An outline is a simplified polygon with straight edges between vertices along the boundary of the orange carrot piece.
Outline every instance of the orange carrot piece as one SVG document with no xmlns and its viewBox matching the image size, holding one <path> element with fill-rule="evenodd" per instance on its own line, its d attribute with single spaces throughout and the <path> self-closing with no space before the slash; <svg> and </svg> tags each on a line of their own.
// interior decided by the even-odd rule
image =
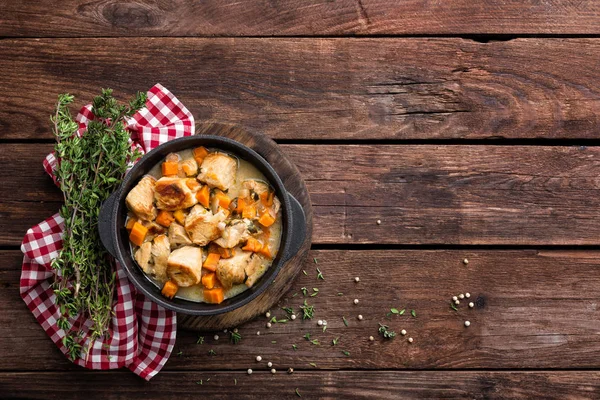
<svg viewBox="0 0 600 400">
<path fill-rule="evenodd" d="M 274 192 L 269 191 L 265 191 L 260 194 L 260 199 L 263 205 L 267 207 L 271 207 L 273 205 L 274 193 Z"/>
<path fill-rule="evenodd" d="M 137 246 L 141 246 L 143 243 L 148 232 L 148 228 L 136 221 L 130 232 L 129 238 L 131 242 Z"/>
<path fill-rule="evenodd" d="M 169 227 L 170 225 L 175 219 L 172 213 L 168 211 L 162 210 L 158 213 L 158 215 L 155 221 L 155 222 L 165 227 Z"/>
<path fill-rule="evenodd" d="M 256 207 L 253 205 L 248 205 L 244 207 L 242 213 L 243 218 L 254 219 L 256 218 Z"/>
<path fill-rule="evenodd" d="M 256 253 L 258 253 L 269 259 L 272 259 L 272 255 L 270 251 L 269 246 L 266 244 L 262 246 L 262 248 Z"/>
<path fill-rule="evenodd" d="M 217 253 L 209 253 L 203 265 L 203 268 L 205 268 L 211 271 L 215 271 L 220 258 L 220 255 Z"/>
<path fill-rule="evenodd" d="M 216 274 L 213 272 L 206 274 L 202 276 L 201 281 L 203 285 L 204 285 L 206 289 L 212 289 L 215 287 L 216 283 Z"/>
<path fill-rule="evenodd" d="M 231 248 L 223 248 L 219 247 L 218 250 L 219 253 L 221 258 L 226 259 L 233 257 L 235 254 L 235 250 Z"/>
<path fill-rule="evenodd" d="M 133 217 L 129 217 L 126 224 L 126 229 L 130 231 L 133 227 L 134 225 L 137 221 L 137 219 Z"/>
<path fill-rule="evenodd" d="M 178 285 L 172 281 L 167 281 L 164 285 L 161 291 L 162 295 L 163 295 L 168 298 L 172 299 L 174 297 L 178 290 Z"/>
<path fill-rule="evenodd" d="M 207 303 L 217 304 L 221 303 L 224 299 L 224 292 L 222 288 L 214 288 L 212 289 L 208 289 L 204 290 L 204 298 Z"/>
<path fill-rule="evenodd" d="M 242 213 L 247 204 L 246 199 L 242 198 L 237 198 L 237 201 L 234 208 L 232 208 L 232 211 L 239 214 Z"/>
<path fill-rule="evenodd" d="M 250 237 L 247 241 L 244 247 L 242 247 L 242 250 L 246 251 L 259 252 L 262 247 L 262 245 L 257 239 Z"/>
<path fill-rule="evenodd" d="M 168 162 L 163 162 L 162 167 L 162 172 L 163 176 L 170 176 L 177 175 L 178 173 L 178 164 L 177 162 L 173 162 L 167 161 Z"/>
<path fill-rule="evenodd" d="M 220 207 L 227 208 L 228 208 L 231 202 L 231 199 L 226 194 L 221 191 L 217 191 L 215 194 L 215 199 Z"/>
<path fill-rule="evenodd" d="M 179 224 L 184 224 L 186 216 L 185 215 L 183 211 L 184 210 L 177 210 L 172 214 Z"/>
<path fill-rule="evenodd" d="M 207 149 L 201 146 L 201 147 L 196 148 L 193 150 L 193 154 L 194 158 L 200 167 L 204 159 L 209 153 Z"/>
<path fill-rule="evenodd" d="M 261 216 L 258 221 L 260 224 L 266 227 L 270 227 L 275 221 L 275 217 L 273 217 L 269 211 L 270 210 L 266 210 Z"/>
<path fill-rule="evenodd" d="M 206 185 L 205 185 L 197 192 L 196 197 L 199 203 L 203 206 L 207 208 L 209 205 L 210 190 L 208 186 Z"/>
</svg>

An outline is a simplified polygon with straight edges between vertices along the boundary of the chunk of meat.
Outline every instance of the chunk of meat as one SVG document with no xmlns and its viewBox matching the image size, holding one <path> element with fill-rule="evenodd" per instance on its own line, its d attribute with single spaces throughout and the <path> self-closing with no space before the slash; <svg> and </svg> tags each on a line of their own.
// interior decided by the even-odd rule
<svg viewBox="0 0 600 400">
<path fill-rule="evenodd" d="M 150 264 L 151 254 L 152 242 L 145 242 L 139 247 L 135 253 L 134 257 L 136 261 L 142 270 L 146 273 L 150 273 L 151 269 Z"/>
<path fill-rule="evenodd" d="M 156 179 L 151 176 L 145 176 L 138 183 L 126 196 L 126 204 L 129 209 L 137 215 L 139 219 L 150 221 L 156 218 L 157 214 L 157 210 L 153 203 Z"/>
<path fill-rule="evenodd" d="M 247 276 L 245 283 L 247 287 L 252 287 L 264 274 L 268 268 L 268 264 L 265 258 L 258 254 L 253 254 L 251 258 L 245 268 L 245 272 Z"/>
<path fill-rule="evenodd" d="M 273 199 L 273 202 L 272 209 L 275 215 L 279 212 L 281 205 L 280 200 L 279 200 L 276 195 Z"/>
<path fill-rule="evenodd" d="M 221 237 L 221 232 L 218 228 L 219 223 L 226 219 L 226 215 L 221 211 L 215 214 L 199 205 L 196 205 L 189 213 L 185 220 L 185 229 L 193 243 L 203 246 L 207 245 L 211 241 Z"/>
<path fill-rule="evenodd" d="M 195 159 L 191 158 L 180 163 L 180 168 L 185 176 L 196 176 L 198 173 L 198 165 Z"/>
<path fill-rule="evenodd" d="M 244 181 L 243 186 L 247 189 L 253 191 L 258 194 L 260 195 L 260 194 L 269 190 L 269 185 L 266 183 L 261 181 L 249 179 L 249 180 Z"/>
<path fill-rule="evenodd" d="M 166 228 L 160 225 L 153 221 L 142 221 L 142 225 L 145 226 L 148 230 L 145 240 L 147 241 L 151 241 L 158 235 L 162 234 L 166 232 Z"/>
<path fill-rule="evenodd" d="M 232 248 L 236 246 L 240 243 L 247 240 L 250 235 L 249 229 L 247 224 L 242 220 L 235 220 L 228 226 L 226 226 L 221 235 L 222 236 L 213 242 L 220 246 L 224 248 Z"/>
<path fill-rule="evenodd" d="M 224 288 L 227 289 L 231 288 L 235 284 L 239 284 L 244 282 L 246 278 L 246 274 L 245 269 L 253 253 L 240 250 L 242 249 L 237 249 L 233 257 L 226 259 L 220 259 L 216 269 L 216 273 L 219 280 Z"/>
<path fill-rule="evenodd" d="M 153 277 L 161 282 L 167 281 L 167 274 L 166 274 L 168 258 L 170 254 L 170 245 L 169 238 L 165 235 L 160 235 L 153 239 L 151 252 L 153 257 L 154 263 L 153 271 L 150 273 Z"/>
<path fill-rule="evenodd" d="M 233 158 L 227 155 L 220 153 L 211 153 L 205 157 L 200 168 L 200 173 L 197 177 L 198 180 L 207 184 L 212 187 L 216 187 L 222 190 L 227 190 L 234 183 L 237 172 L 237 161 Z"/>
<path fill-rule="evenodd" d="M 167 268 L 167 276 L 179 286 L 182 287 L 188 287 L 200 283 L 203 258 L 203 251 L 199 247 L 191 246 L 185 246 L 175 250 L 168 255 Z"/>
<path fill-rule="evenodd" d="M 192 243 L 185 230 L 184 226 L 181 225 L 175 222 L 172 222 L 169 228 L 168 235 L 171 248 L 179 247 L 181 245 L 191 245 Z"/>
<path fill-rule="evenodd" d="M 252 179 L 244 181 L 244 189 L 248 190 L 248 194 L 252 199 L 256 201 L 257 199 L 252 197 L 252 192 L 254 192 L 258 195 L 267 191 L 269 191 L 269 185 L 264 182 L 256 180 L 250 180 Z M 273 204 L 271 207 L 274 213 L 277 214 L 280 209 L 281 205 L 280 201 L 275 195 L 273 199 Z"/>
<path fill-rule="evenodd" d="M 186 184 L 184 179 L 176 177 L 163 177 L 156 182 L 155 189 L 155 197 L 157 204 L 157 208 L 163 210 L 174 211 L 179 209 L 183 209 L 191 207 L 197 203 L 196 197 Z"/>
</svg>

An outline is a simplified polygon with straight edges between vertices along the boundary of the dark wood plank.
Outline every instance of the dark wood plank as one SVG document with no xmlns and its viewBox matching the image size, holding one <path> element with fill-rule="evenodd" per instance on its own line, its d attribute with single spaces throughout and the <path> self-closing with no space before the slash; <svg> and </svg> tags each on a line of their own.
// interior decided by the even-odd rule
<svg viewBox="0 0 600 400">
<path fill-rule="evenodd" d="M 591 0 L 568 2 L 556 0 L 541 2 L 533 0 L 522 1 L 516 0 L 497 2 L 490 0 L 475 2 L 464 0 L 448 2 L 434 2 L 379 0 L 346 0 L 328 1 L 318 0 L 300 1 L 296 0 L 243 2 L 214 0 L 198 2 L 187 0 L 160 2 L 145 0 L 130 2 L 115 2 L 104 0 L 91 2 L 69 1 L 21 2 L 11 0 L 3 2 L 0 8 L 1 15 L 0 35 L 11 36 L 207 36 L 217 35 L 240 36 L 334 35 L 402 34 L 468 34 L 472 33 L 533 34 L 599 34 L 600 9 L 597 3 Z"/>
<path fill-rule="evenodd" d="M 556 399 L 591 399 L 600 397 L 600 372 L 592 371 L 551 372 L 547 371 L 523 372 L 512 371 L 502 372 L 468 371 L 455 372 L 427 371 L 298 371 L 289 376 L 282 371 L 274 376 L 265 371 L 256 372 L 249 376 L 243 372 L 163 372 L 148 383 L 125 371 L 113 372 L 90 372 L 79 371 L 69 373 L 61 372 L 6 372 L 0 373 L 0 388 L 5 399 L 45 398 L 94 399 L 129 399 L 149 396 L 154 399 L 196 399 L 203 397 L 214 399 L 297 399 L 296 388 L 301 398 L 316 399 L 466 399 L 529 399 L 533 398 Z"/>
<path fill-rule="evenodd" d="M 268 330 L 265 326 L 268 319 L 263 316 L 238 328 L 244 339 L 237 345 L 229 344 L 228 335 L 219 330 L 219 340 L 215 341 L 212 332 L 204 334 L 205 344 L 196 344 L 198 336 L 193 332 L 179 331 L 175 351 L 165 367 L 166 370 L 266 369 L 265 362 L 272 361 L 279 370 L 313 368 L 308 364 L 314 362 L 319 369 L 496 368 L 599 368 L 600 337 L 598 331 L 600 292 L 600 251 L 342 251 L 311 251 L 304 267 L 308 275 L 300 274 L 280 305 L 297 309 L 303 303 L 302 287 L 320 289 L 317 297 L 308 297 L 308 302 L 316 307 L 315 319 L 276 324 Z M 17 251 L 0 251 L 0 355 L 0 370 L 61 370 L 74 368 L 57 350 L 28 311 L 18 294 L 21 254 Z M 378 322 L 385 323 L 397 332 L 405 328 L 409 335 L 385 342 L 377 334 Z M 449 306 L 450 296 L 469 291 L 476 308 L 469 309 L 465 300 L 455 312 Z M 391 307 L 408 309 L 403 316 L 385 317 Z M 320 346 L 312 345 L 303 336 L 308 333 L 321 342 Z M 325 332 L 315 323 L 319 319 L 328 320 L 328 328 Z M 315 279 L 317 265 L 326 277 L 324 281 Z M 275 308 L 270 311 L 280 319 L 286 315 L 283 310 Z M 466 257 L 471 261 L 466 268 L 461 262 Z M 332 347 L 331 340 L 340 337 L 338 345 Z M 260 365 L 254 360 L 260 354 L 264 361 Z M 410 309 L 416 310 L 417 318 L 410 317 Z M 465 320 L 472 322 L 468 329 L 463 326 Z M 342 315 L 347 318 L 349 327 L 344 326 Z M 207 353 L 211 348 L 217 353 L 212 357 Z M 357 306 L 352 303 L 355 297 L 361 301 Z M 357 314 L 363 314 L 364 321 L 358 321 Z M 360 277 L 360 284 L 353 281 L 355 275 Z M 414 337 L 414 343 L 410 344 L 405 339 Z M 371 335 L 377 338 L 372 343 L 368 339 Z M 349 358 L 341 353 L 349 350 Z"/>
<path fill-rule="evenodd" d="M 600 173 L 600 147 L 577 147 L 425 145 L 318 145 L 283 145 L 282 149 L 297 166 L 307 184 L 314 210 L 313 243 L 462 244 L 549 245 L 600 245 L 600 216 L 594 210 L 600 208 L 597 177 Z M 0 232 L 0 245 L 18 245 L 27 229 L 59 210 L 60 194 L 43 173 L 40 165 L 44 154 L 52 149 L 52 144 L 0 144 L 0 178 L 5 188 L 0 205 L 3 228 Z M 13 173 L 16 166 L 25 170 L 22 177 Z"/>
<path fill-rule="evenodd" d="M 275 139 L 373 139 L 512 138 L 596 138 L 600 125 L 600 79 L 595 72 L 600 53 L 600 39 L 522 39 L 484 44 L 457 38 L 351 39 L 163 39 L 81 39 L 3 40 L 0 45 L 0 68 L 3 72 L 3 98 L 0 109 L 0 138 L 51 138 L 48 119 L 58 93 L 70 92 L 78 96 L 78 105 L 86 104 L 103 87 L 113 87 L 119 96 L 126 97 L 160 82 L 175 93 L 189 108 L 198 121 L 211 120 L 234 123 L 263 132 Z M 135 56 L 119 57 L 114 49 L 135 49 Z"/>
</svg>

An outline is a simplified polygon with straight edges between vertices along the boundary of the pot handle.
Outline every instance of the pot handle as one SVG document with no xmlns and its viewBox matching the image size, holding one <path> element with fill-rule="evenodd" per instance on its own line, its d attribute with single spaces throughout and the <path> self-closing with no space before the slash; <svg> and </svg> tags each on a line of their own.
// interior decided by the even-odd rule
<svg viewBox="0 0 600 400">
<path fill-rule="evenodd" d="M 116 253 L 114 245 L 114 238 L 112 234 L 112 226 L 113 222 L 112 218 L 115 202 L 117 198 L 117 192 L 114 192 L 101 204 L 98 220 L 98 230 L 101 241 L 107 251 L 114 257 L 116 257 Z"/>
<path fill-rule="evenodd" d="M 292 235 L 290 240 L 290 244 L 286 252 L 282 258 L 282 263 L 286 262 L 297 254 L 305 240 L 307 228 L 304 211 L 302 205 L 288 192 L 287 194 L 290 201 L 292 221 Z"/>
</svg>

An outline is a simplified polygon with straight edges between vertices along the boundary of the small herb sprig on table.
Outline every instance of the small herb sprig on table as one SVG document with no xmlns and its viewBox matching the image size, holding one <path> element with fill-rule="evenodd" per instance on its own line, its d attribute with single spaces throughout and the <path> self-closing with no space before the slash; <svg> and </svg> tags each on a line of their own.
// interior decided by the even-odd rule
<svg viewBox="0 0 600 400">
<path fill-rule="evenodd" d="M 112 90 L 106 89 L 93 100 L 92 111 L 96 118 L 89 122 L 85 134 L 77 136 L 78 124 L 73 119 L 68 107 L 74 100 L 73 95 L 65 94 L 59 96 L 55 113 L 51 118 L 56 139 L 55 152 L 58 163 L 55 173 L 64 197 L 64 204 L 59 212 L 64 221 L 63 248 L 51 264 L 55 272 L 54 291 L 61 315 L 57 323 L 66 333 L 63 342 L 70 358 L 74 360 L 82 356 L 82 350 L 87 355 L 95 340 L 108 335 L 108 325 L 111 318 L 115 287 L 115 274 L 107 253 L 100 241 L 97 227 L 99 210 L 102 203 L 120 184 L 130 163 L 139 157 L 139 152 L 131 150 L 129 135 L 125 127 L 125 118 L 131 116 L 146 104 L 146 93 L 139 93 L 126 105 L 120 105 L 112 95 Z M 80 326 L 88 317 L 92 321 L 90 341 L 87 349 L 82 348 Z M 78 318 L 73 326 L 68 318 Z"/>
</svg>

